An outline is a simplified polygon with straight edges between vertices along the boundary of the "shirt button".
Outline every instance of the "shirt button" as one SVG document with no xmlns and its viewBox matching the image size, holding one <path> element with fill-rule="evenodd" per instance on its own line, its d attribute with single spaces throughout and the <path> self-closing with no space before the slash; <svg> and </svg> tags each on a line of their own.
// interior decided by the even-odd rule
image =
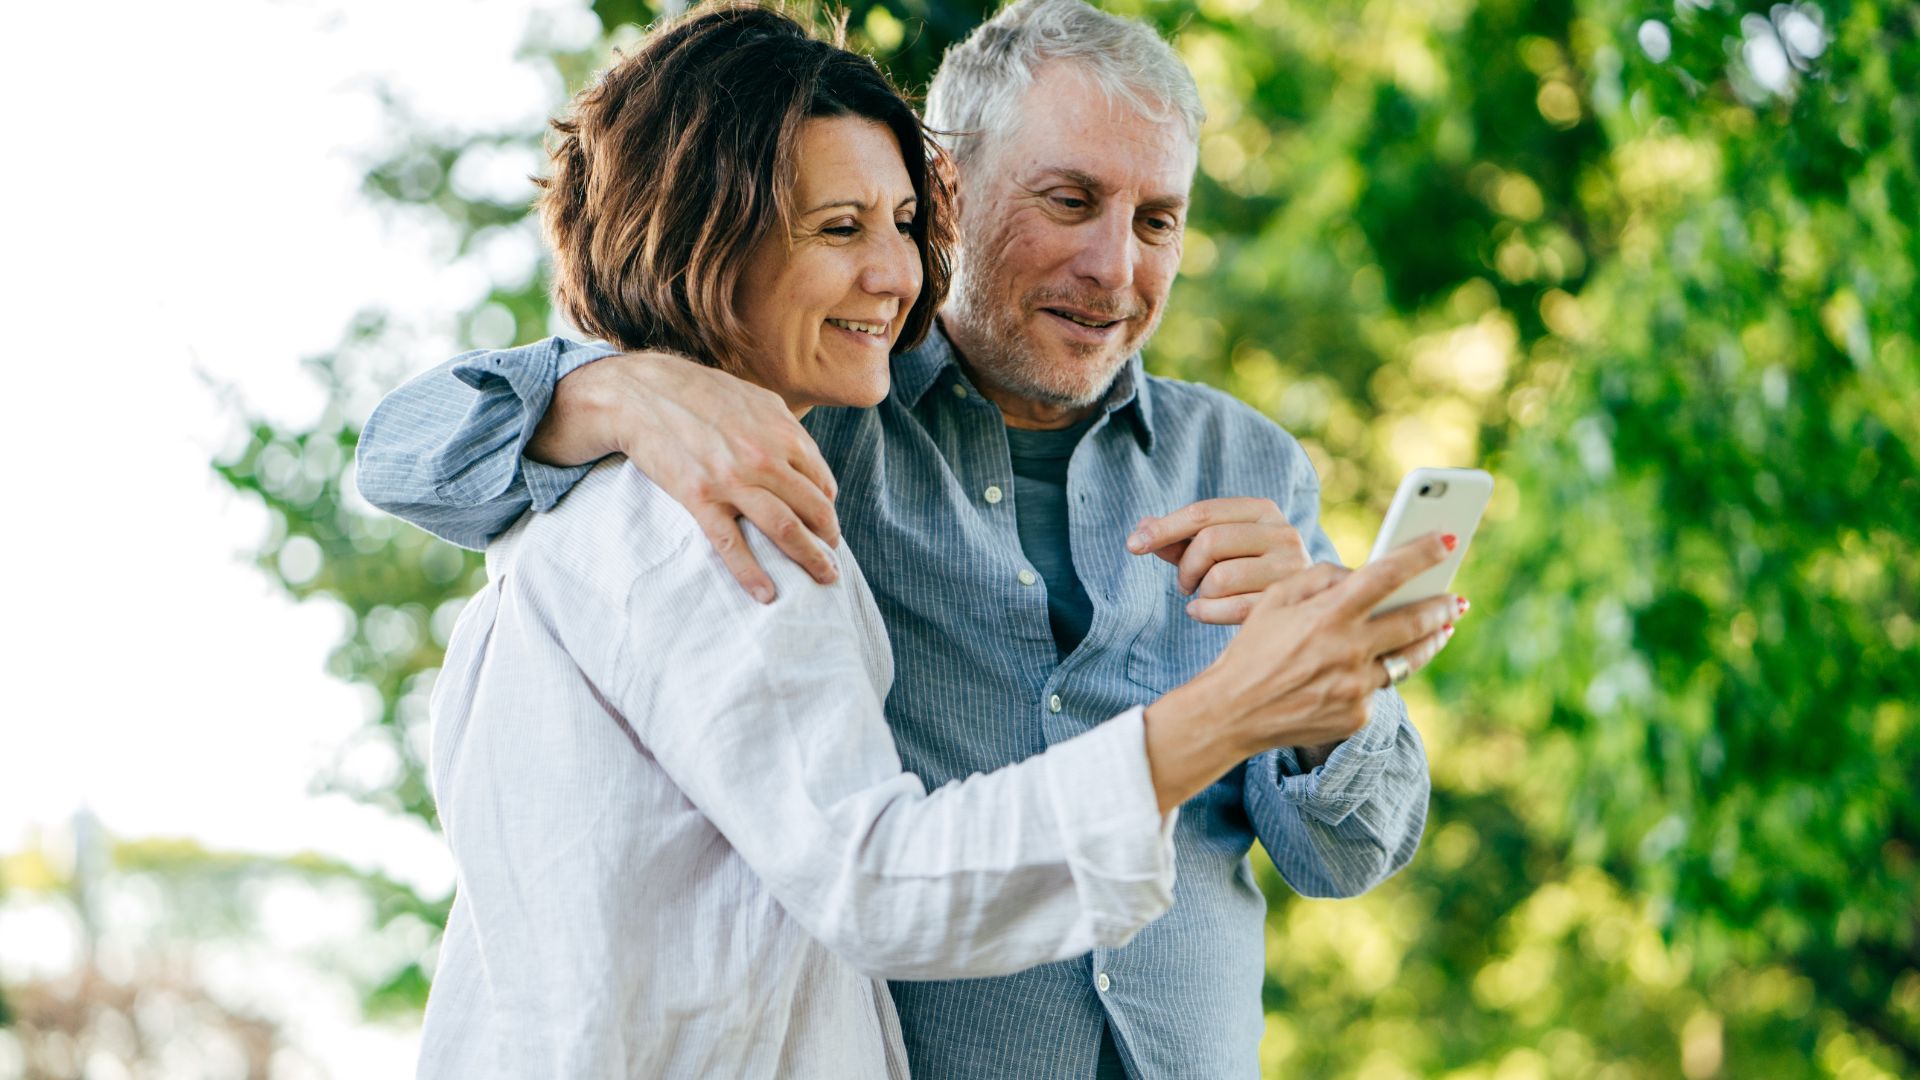
<svg viewBox="0 0 1920 1080">
<path fill-rule="evenodd" d="M 1063 706 L 1062 700 L 1060 696 L 1056 694 L 1049 697 L 1048 706 L 1050 712 L 1057 713 L 1061 711 Z"/>
<path fill-rule="evenodd" d="M 956 398 L 963 399 L 967 398 L 969 394 L 968 390 L 964 385 L 956 383 L 952 387 L 953 394 Z"/>
<path fill-rule="evenodd" d="M 1020 583 L 1025 586 L 1032 586 L 1038 581 L 1037 577 L 1033 571 L 1026 569 L 1022 569 L 1017 573 L 1017 578 Z"/>
<path fill-rule="evenodd" d="M 997 486 L 990 485 L 985 490 L 983 494 L 986 502 L 990 504 L 997 504 L 1002 500 L 1003 494 L 1002 490 Z"/>
<path fill-rule="evenodd" d="M 1111 980 L 1106 972 L 1102 972 L 1097 975 L 1096 984 L 1099 991 L 1106 992 L 1111 988 Z"/>
</svg>

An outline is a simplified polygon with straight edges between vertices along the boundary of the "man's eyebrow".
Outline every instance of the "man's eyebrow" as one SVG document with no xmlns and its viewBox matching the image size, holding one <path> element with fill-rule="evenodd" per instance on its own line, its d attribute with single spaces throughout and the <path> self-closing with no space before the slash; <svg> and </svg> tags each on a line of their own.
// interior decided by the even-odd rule
<svg viewBox="0 0 1920 1080">
<path fill-rule="evenodd" d="M 1042 177 L 1053 177 L 1064 180 L 1072 185 L 1086 188 L 1091 191 L 1098 192 L 1104 190 L 1106 186 L 1097 177 L 1080 170 L 1065 166 L 1045 166 L 1040 169 L 1038 175 Z"/>
<path fill-rule="evenodd" d="M 861 213 L 865 213 L 873 209 L 874 203 L 850 199 L 838 199 L 829 201 L 802 211 L 802 215 L 811 215 L 828 209 L 849 208 Z M 909 194 L 898 203 L 895 209 L 918 204 L 918 195 Z"/>
<path fill-rule="evenodd" d="M 1094 193 L 1102 193 L 1107 186 L 1092 174 L 1066 166 L 1046 166 L 1037 173 L 1041 177 L 1054 177 Z M 1140 205 L 1144 208 L 1151 209 L 1184 210 L 1190 201 L 1186 196 L 1174 193 L 1145 198 Z"/>
</svg>

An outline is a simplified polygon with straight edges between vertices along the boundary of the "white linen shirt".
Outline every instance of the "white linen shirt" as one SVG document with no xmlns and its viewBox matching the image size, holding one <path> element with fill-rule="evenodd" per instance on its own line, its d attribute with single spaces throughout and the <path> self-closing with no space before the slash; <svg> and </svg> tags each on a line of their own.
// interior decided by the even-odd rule
<svg viewBox="0 0 1920 1080">
<path fill-rule="evenodd" d="M 1158 814 L 1137 707 L 1025 761 L 928 792 L 902 765 L 881 712 L 893 672 L 887 637 L 865 580 L 844 547 L 835 551 L 840 582 L 819 587 L 751 528 L 748 541 L 781 592 L 774 605 L 758 605 L 737 586 L 688 513 L 620 457 L 601 463 L 550 513 L 528 515 L 488 549 L 489 582 L 462 613 L 433 694 L 432 779 L 441 822 L 457 863 L 457 890 L 426 1012 L 420 1077 L 905 1077 L 908 1071 L 893 1003 L 882 980 L 990 977 L 1123 944 L 1172 903 L 1174 817 Z"/>
</svg>

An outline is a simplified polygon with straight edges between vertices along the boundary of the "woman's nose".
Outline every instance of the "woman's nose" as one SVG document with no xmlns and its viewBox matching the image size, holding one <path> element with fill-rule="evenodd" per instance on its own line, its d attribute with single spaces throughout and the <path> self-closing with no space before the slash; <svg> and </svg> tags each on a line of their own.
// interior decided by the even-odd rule
<svg viewBox="0 0 1920 1080">
<path fill-rule="evenodd" d="M 919 248 L 911 237 L 899 236 L 896 243 L 882 244 L 863 272 L 861 283 L 863 289 L 871 294 L 883 296 L 894 296 L 909 300 L 917 296 L 921 286 L 922 270 Z"/>
</svg>

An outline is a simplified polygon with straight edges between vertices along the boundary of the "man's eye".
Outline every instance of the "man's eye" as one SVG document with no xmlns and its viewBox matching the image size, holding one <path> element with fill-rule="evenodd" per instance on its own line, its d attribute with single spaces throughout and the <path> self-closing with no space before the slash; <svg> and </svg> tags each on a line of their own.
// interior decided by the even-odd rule
<svg viewBox="0 0 1920 1080">
<path fill-rule="evenodd" d="M 1148 217 L 1142 219 L 1142 225 L 1144 230 L 1148 235 L 1157 240 L 1167 239 L 1177 235 L 1179 228 L 1178 222 L 1174 219 L 1163 217 Z"/>
<path fill-rule="evenodd" d="M 1089 204 L 1087 200 L 1072 196 L 1055 196 L 1055 202 L 1064 209 L 1073 210 L 1080 210 L 1086 208 Z"/>
<path fill-rule="evenodd" d="M 858 231 L 858 226 L 849 224 L 830 226 L 823 230 L 826 234 L 838 237 L 850 237 L 856 235 Z"/>
</svg>

